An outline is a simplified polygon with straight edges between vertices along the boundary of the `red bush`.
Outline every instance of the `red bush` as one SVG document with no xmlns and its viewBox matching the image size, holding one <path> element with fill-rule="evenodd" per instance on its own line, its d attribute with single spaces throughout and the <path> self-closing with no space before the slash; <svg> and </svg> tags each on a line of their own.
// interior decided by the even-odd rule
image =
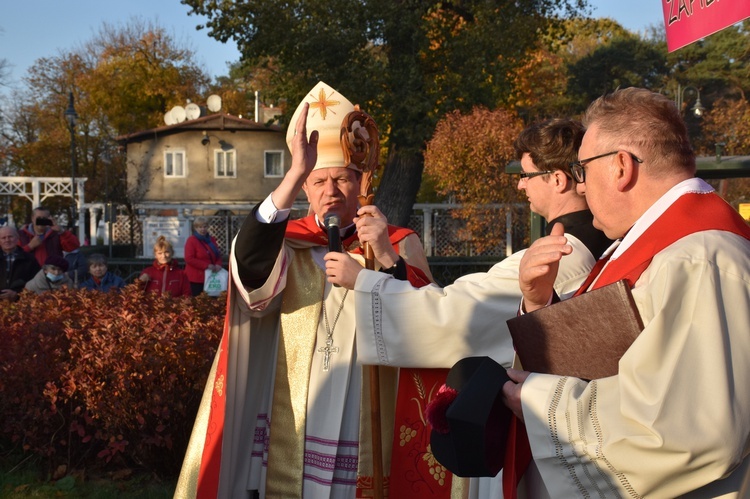
<svg viewBox="0 0 750 499">
<path fill-rule="evenodd" d="M 18 303 L 0 305 L 0 437 L 24 450 L 48 458 L 50 469 L 64 463 L 70 469 L 96 465 L 141 466 L 171 476 L 179 469 L 206 379 L 223 328 L 225 297 L 172 298 L 150 294 L 146 296 L 135 286 L 128 286 L 119 293 L 102 293 L 83 290 L 65 290 L 41 295 L 23 294 Z"/>
</svg>

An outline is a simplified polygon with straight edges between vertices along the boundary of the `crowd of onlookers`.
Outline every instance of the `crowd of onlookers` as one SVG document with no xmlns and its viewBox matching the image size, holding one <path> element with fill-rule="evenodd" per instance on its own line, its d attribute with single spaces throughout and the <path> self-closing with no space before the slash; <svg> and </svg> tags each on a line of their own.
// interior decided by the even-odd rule
<svg viewBox="0 0 750 499">
<path fill-rule="evenodd" d="M 0 268 L 0 300 L 15 301 L 24 289 L 38 294 L 63 288 L 79 288 L 106 292 L 124 287 L 127 283 L 122 278 L 108 271 L 107 258 L 97 252 L 87 256 L 80 252 L 80 242 L 74 233 L 58 226 L 46 208 L 38 207 L 32 213 L 31 222 L 18 229 L 8 226 L 0 227 L 0 247 L 3 259 Z M 144 292 L 157 293 L 169 293 L 172 297 L 195 296 L 203 292 L 206 273 L 222 272 L 222 257 L 216 241 L 208 232 L 208 220 L 199 216 L 193 223 L 193 233 L 185 243 L 185 269 L 181 269 L 173 259 L 174 251 L 172 244 L 163 236 L 159 237 L 154 246 L 154 263 L 142 271 L 136 282 L 143 286 Z"/>
</svg>

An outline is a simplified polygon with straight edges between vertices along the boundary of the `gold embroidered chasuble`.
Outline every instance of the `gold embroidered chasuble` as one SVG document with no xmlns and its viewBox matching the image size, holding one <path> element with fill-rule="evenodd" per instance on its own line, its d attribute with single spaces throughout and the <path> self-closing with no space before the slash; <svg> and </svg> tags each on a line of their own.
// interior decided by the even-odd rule
<svg viewBox="0 0 750 499">
<path fill-rule="evenodd" d="M 269 465 L 265 481 L 267 497 L 300 497 L 302 493 L 307 402 L 311 361 L 314 351 L 318 324 L 321 319 L 321 307 L 326 285 L 323 272 L 314 262 L 309 249 L 284 250 L 277 263 L 285 270 L 285 284 L 279 311 L 275 313 L 276 321 L 267 315 L 260 319 L 247 309 L 242 292 L 232 285 L 228 309 L 230 345 L 228 382 L 217 378 L 213 368 L 209 378 L 186 456 L 175 497 L 199 497 L 197 485 L 204 445 L 202 434 L 210 437 L 212 428 L 207 422 L 211 406 L 211 398 L 219 389 L 226 391 L 226 412 L 221 453 L 221 476 L 218 497 L 233 497 L 237 491 L 246 489 L 246 483 L 252 483 L 249 470 L 256 466 L 258 461 L 249 456 L 258 422 L 257 413 L 263 412 L 262 404 L 246 402 L 250 398 L 263 398 L 260 391 L 250 385 L 273 383 L 273 410 L 269 411 L 272 422 L 268 458 Z M 369 416 L 370 407 L 368 390 L 363 389 L 360 404 L 359 439 L 357 485 L 365 495 L 372 482 L 372 455 Z M 380 367 L 383 454 L 386 458 L 383 469 L 389 469 L 390 448 L 393 437 L 393 416 L 397 378 L 397 369 Z M 274 336 L 274 328 L 280 328 L 283 334 L 278 335 L 278 349 L 268 338 Z M 258 383 L 252 383 L 251 371 L 260 373 L 265 379 Z M 270 365 L 268 354 L 277 351 L 276 366 Z M 345 307 L 354 307 L 353 298 L 349 295 Z M 246 364 L 266 363 L 258 370 Z M 250 351 L 246 361 L 237 351 Z M 370 386 L 365 374 L 362 379 L 362 387 Z M 268 307 L 273 309 L 275 302 L 269 298 Z M 243 383 L 245 376 L 251 380 Z M 231 277 L 237 283 L 237 275 Z M 329 305 L 329 312 L 335 305 Z"/>
<path fill-rule="evenodd" d="M 317 330 L 321 315 L 325 286 L 323 271 L 315 264 L 309 250 L 298 251 L 295 255 L 294 266 L 290 264 L 281 312 L 281 331 L 277 361 L 272 413 L 266 491 L 270 497 L 298 497 L 301 491 L 304 465 L 302 458 L 305 448 L 305 432 L 310 374 Z M 360 406 L 358 480 L 366 484 L 372 476 L 371 434 L 369 420 L 369 391 L 362 390 Z M 392 440 L 393 412 L 395 393 L 395 369 L 382 368 L 380 377 L 386 381 L 381 388 L 381 402 L 385 419 L 383 423 L 383 446 L 389 446 Z M 353 301 L 348 300 L 344 306 L 353 307 Z M 368 386 L 369 379 L 363 378 L 363 386 Z M 384 455 L 390 455 L 389 449 Z"/>
</svg>

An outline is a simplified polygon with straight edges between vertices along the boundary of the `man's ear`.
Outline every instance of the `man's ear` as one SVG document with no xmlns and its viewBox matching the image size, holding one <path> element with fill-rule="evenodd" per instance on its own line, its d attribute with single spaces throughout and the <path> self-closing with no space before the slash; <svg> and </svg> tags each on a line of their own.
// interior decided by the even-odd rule
<svg viewBox="0 0 750 499">
<path fill-rule="evenodd" d="M 632 188 L 639 175 L 638 167 L 631 154 L 621 150 L 616 156 L 615 161 L 615 172 L 618 191 L 623 192 Z"/>
<path fill-rule="evenodd" d="M 555 170 L 553 174 L 553 180 L 556 193 L 557 192 L 566 192 L 570 187 L 574 188 L 573 180 L 568 176 L 561 170 Z"/>
</svg>

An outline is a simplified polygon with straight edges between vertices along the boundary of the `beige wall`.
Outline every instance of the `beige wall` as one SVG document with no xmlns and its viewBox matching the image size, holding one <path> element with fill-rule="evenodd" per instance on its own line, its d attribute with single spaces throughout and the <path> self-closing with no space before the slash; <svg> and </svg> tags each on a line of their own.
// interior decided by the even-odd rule
<svg viewBox="0 0 750 499">
<path fill-rule="evenodd" d="M 175 134 L 159 136 L 153 139 L 127 143 L 128 171 L 128 188 L 131 202 L 170 202 L 179 203 L 202 202 L 220 202 L 243 203 L 259 201 L 267 196 L 279 183 L 281 178 L 264 178 L 264 151 L 283 151 L 284 171 L 289 169 L 291 156 L 286 146 L 284 133 L 277 131 L 238 130 L 233 132 L 225 131 L 211 131 L 209 135 L 210 143 L 204 146 L 201 142 L 203 135 L 202 130 L 185 130 Z M 234 149 L 236 156 L 236 178 L 215 177 L 214 151 L 222 148 L 218 140 L 225 140 L 225 148 Z M 186 174 L 184 178 L 165 177 L 164 151 L 184 150 L 186 157 Z"/>
</svg>

